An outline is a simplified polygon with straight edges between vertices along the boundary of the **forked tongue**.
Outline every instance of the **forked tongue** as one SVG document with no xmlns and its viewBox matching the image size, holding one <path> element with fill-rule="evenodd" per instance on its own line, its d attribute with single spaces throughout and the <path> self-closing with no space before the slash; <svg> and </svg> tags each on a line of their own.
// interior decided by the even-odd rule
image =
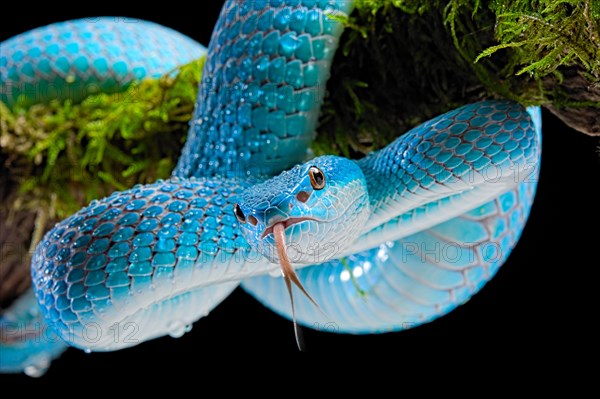
<svg viewBox="0 0 600 399">
<path fill-rule="evenodd" d="M 276 244 L 279 261 L 285 283 L 290 297 L 291 302 L 294 330 L 297 344 L 299 349 L 303 351 L 303 346 L 301 338 L 301 332 L 296 320 L 295 307 L 292 288 L 292 282 L 296 285 L 307 298 L 320 310 L 318 305 L 308 293 L 303 286 L 292 267 L 286 252 L 285 229 L 284 223 L 278 223 L 273 226 L 274 239 Z"/>
</svg>

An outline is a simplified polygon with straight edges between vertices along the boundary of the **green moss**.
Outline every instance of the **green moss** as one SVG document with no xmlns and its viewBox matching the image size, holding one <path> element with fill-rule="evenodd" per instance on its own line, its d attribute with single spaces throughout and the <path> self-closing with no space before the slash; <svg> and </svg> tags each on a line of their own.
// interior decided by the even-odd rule
<svg viewBox="0 0 600 399">
<path fill-rule="evenodd" d="M 4 103 L 0 103 L 0 147 L 12 180 L 18 182 L 20 194 L 16 206 L 32 209 L 50 206 L 58 218 L 66 217 L 93 199 L 107 195 L 116 189 L 124 190 L 137 183 L 147 183 L 169 176 L 179 155 L 194 107 L 203 60 L 198 60 L 158 79 L 149 79 L 131 85 L 122 93 L 92 95 L 79 104 L 73 104 L 69 101 L 9 109 Z"/>
<path fill-rule="evenodd" d="M 348 27 L 341 40 L 342 50 L 336 56 L 328 89 L 330 94 L 324 108 L 315 149 L 317 153 L 340 153 L 347 156 L 360 157 L 374 149 L 380 148 L 419 123 L 454 107 L 489 97 L 509 98 L 527 105 L 546 105 L 600 108 L 599 101 L 581 101 L 563 78 L 563 73 L 572 70 L 582 73 L 590 86 L 598 87 L 600 74 L 600 1 L 548 0 L 363 0 L 358 2 L 356 11 L 346 22 Z"/>
<path fill-rule="evenodd" d="M 600 34 L 597 14 L 593 18 L 591 1 L 557 0 L 517 0 L 508 2 L 496 0 L 489 6 L 497 16 L 496 35 L 500 44 L 486 49 L 476 60 L 489 56 L 502 49 L 512 49 L 506 71 L 506 75 L 527 73 L 535 77 L 542 77 L 551 73 L 559 73 L 559 68 L 565 66 L 579 65 L 596 78 L 600 78 Z M 597 1 L 594 7 L 598 8 Z"/>
</svg>

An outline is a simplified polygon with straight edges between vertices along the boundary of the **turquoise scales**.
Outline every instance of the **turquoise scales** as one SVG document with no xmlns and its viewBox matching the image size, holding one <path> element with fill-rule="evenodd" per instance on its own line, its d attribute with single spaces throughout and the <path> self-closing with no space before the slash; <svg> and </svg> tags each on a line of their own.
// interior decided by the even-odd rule
<svg viewBox="0 0 600 399">
<path fill-rule="evenodd" d="M 300 324 L 332 332 L 371 333 L 394 331 L 414 327 L 446 314 L 475 294 L 497 271 L 507 258 L 518 239 L 527 219 L 535 191 L 535 183 L 523 183 L 519 187 L 465 214 L 421 232 L 348 257 L 345 265 L 339 260 L 301 269 L 298 274 L 308 292 L 317 299 L 325 315 L 314 311 L 314 306 L 304 297 L 296 298 L 296 314 Z M 278 279 L 261 276 L 246 280 L 242 284 L 243 288 L 264 304 L 283 316 L 290 318 L 288 295 Z M 358 293 L 359 288 L 364 294 L 364 298 Z"/>
<path fill-rule="evenodd" d="M 310 240 L 298 225 L 287 228 L 288 243 L 307 242 L 308 248 L 300 252 L 310 254 L 311 239 L 323 243 L 319 254 L 323 255 L 333 240 L 337 255 L 354 253 L 347 258 L 301 269 L 298 273 L 308 291 L 324 310 L 324 314 L 317 311 L 307 298 L 301 297 L 296 310 L 299 322 L 311 326 L 330 326 L 336 330 L 357 333 L 393 331 L 421 324 L 446 313 L 467 300 L 489 280 L 508 256 L 518 239 L 528 215 L 535 191 L 538 171 L 540 135 L 526 111 L 518 105 L 507 101 L 487 101 L 463 107 L 434 119 L 412 130 L 382 150 L 356 162 L 364 174 L 368 194 L 350 188 L 351 183 L 346 178 L 343 195 L 351 198 L 368 195 L 370 203 L 369 220 L 349 248 L 344 246 L 351 223 L 343 222 L 335 212 L 330 221 L 343 226 L 344 237 L 337 240 L 331 231 L 321 232 L 318 225 L 310 230 Z M 271 237 L 259 238 L 265 227 L 284 214 L 283 219 L 307 216 L 326 222 L 328 209 L 316 202 L 307 209 L 295 197 L 300 190 L 289 189 L 298 183 L 291 180 L 282 189 L 276 178 L 246 191 L 240 205 L 247 218 L 252 215 L 258 219 L 257 227 L 245 226 L 247 239 L 253 246 L 264 245 L 267 258 L 274 252 Z M 285 300 L 288 294 L 281 282 L 268 276 L 262 276 L 241 282 L 243 287 L 264 303 L 287 317 L 292 316 Z M 539 126 L 539 111 L 531 109 L 532 116 Z M 367 294 L 365 301 L 359 294 L 356 283 Z M 270 188 L 269 194 L 256 195 L 255 191 L 264 192 Z M 319 158 L 308 163 L 320 165 Z M 310 263 L 298 256 L 299 263 Z M 374 248 L 357 254 L 363 248 Z M 338 169 L 344 162 L 338 161 Z"/>
<path fill-rule="evenodd" d="M 248 176 L 279 172 L 304 159 L 313 133 L 329 66 L 343 26 L 325 15 L 323 9 L 343 13 L 351 11 L 351 1 L 226 2 L 213 36 L 190 135 L 173 180 L 135 188 L 96 202 L 55 227 L 39 246 L 31 267 L 36 293 L 46 320 L 73 345 L 96 350 L 117 349 L 180 329 L 207 313 L 243 279 L 276 270 L 278 266 L 257 253 L 269 249 L 248 244 L 233 214 L 233 205 L 239 201 L 248 215 L 262 211 L 260 201 L 251 205 L 243 199 L 259 187 Z M 298 318 L 306 325 L 333 321 L 342 332 L 373 332 L 403 329 L 444 314 L 473 295 L 496 271 L 517 241 L 530 206 L 536 184 L 526 182 L 528 166 L 539 161 L 539 115 L 531 109 L 536 124 L 520 105 L 504 101 L 492 101 L 471 105 L 441 116 L 403 136 L 387 148 L 356 163 L 366 183 L 370 215 L 364 231 L 353 231 L 357 241 L 335 257 L 345 256 L 346 268 L 337 260 L 299 270 L 305 284 L 326 310 L 328 321 L 300 300 Z M 281 280 L 258 276 L 243 283 L 248 290 L 272 308 L 289 317 L 289 307 L 279 302 L 284 292 Z M 277 192 L 269 205 L 292 204 L 306 179 L 298 175 L 287 190 L 272 186 Z M 453 244 L 462 251 L 455 261 L 427 256 L 427 251 L 434 243 Z M 124 329 L 132 322 L 140 328 L 135 342 L 113 342 L 110 328 Z M 91 322 L 100 327 L 107 338 L 91 343 L 82 333 Z M 320 195 L 326 198 L 334 187 L 343 191 L 343 176 L 331 179 Z M 285 231 L 289 242 L 293 243 L 298 231 L 317 227 L 307 222 Z M 367 301 L 358 298 L 348 268 L 367 293 Z M 330 217 L 322 208 L 308 209 L 296 206 L 319 217 Z M 243 229 L 250 242 L 258 230 Z M 355 162 L 336 158 L 340 165 Z"/>
<path fill-rule="evenodd" d="M 52 24 L 14 37 L 1 43 L 0 62 L 0 75 L 2 79 L 2 90 L 0 100 L 10 105 L 20 97 L 28 104 L 47 101 L 54 98 L 80 100 L 90 93 L 102 91 L 115 91 L 133 80 L 159 76 L 181 65 L 200 58 L 207 50 L 191 39 L 171 29 L 152 23 L 135 19 L 119 17 L 103 17 L 99 18 L 89 18 Z"/>
<path fill-rule="evenodd" d="M 326 14 L 347 15 L 354 5 L 352 1 L 260 1 L 226 2 L 213 34 L 198 99 L 198 104 L 186 144 L 173 175 L 183 177 L 204 177 L 219 174 L 234 175 L 265 174 L 272 175 L 305 160 L 307 148 L 314 137 L 320 106 L 324 95 L 332 61 L 343 28 L 342 24 L 330 18 Z"/>
<path fill-rule="evenodd" d="M 0 79 L 1 83 L 0 100 L 13 106 L 19 97 L 24 104 L 47 101 L 55 98 L 79 100 L 91 92 L 116 90 L 133 80 L 145 77 L 156 77 L 206 54 L 206 49 L 189 38 L 175 31 L 153 23 L 120 17 L 87 18 L 85 19 L 54 24 L 31 31 L 0 43 Z M 52 333 L 44 323 L 34 296 L 31 292 L 18 301 L 0 317 L 0 328 L 3 334 L 0 344 L 0 372 L 16 372 L 24 370 L 30 375 L 37 375 L 46 369 L 50 360 L 64 351 L 66 345 Z M 42 333 L 40 340 L 34 335 L 26 339 L 19 338 L 18 334 L 23 331 Z"/>
</svg>

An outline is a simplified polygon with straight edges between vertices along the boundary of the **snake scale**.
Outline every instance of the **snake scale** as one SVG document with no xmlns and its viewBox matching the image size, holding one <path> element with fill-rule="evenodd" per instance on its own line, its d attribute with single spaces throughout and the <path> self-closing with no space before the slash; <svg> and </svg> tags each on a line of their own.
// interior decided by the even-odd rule
<svg viewBox="0 0 600 399">
<path fill-rule="evenodd" d="M 539 108 L 526 108 L 507 100 L 489 100 L 461 107 L 420 125 L 384 148 L 358 161 L 332 156 L 312 158 L 308 149 L 315 133 L 330 67 L 344 27 L 340 19 L 353 11 L 353 1 L 315 0 L 226 1 L 209 45 L 195 112 L 180 160 L 170 179 L 136 187 L 96 201 L 53 227 L 38 246 L 32 260 L 33 293 L 23 298 L 4 314 L 0 324 L 6 332 L 10 323 L 43 320 L 60 339 L 35 341 L 3 335 L 1 372 L 28 370 L 33 375 L 64 350 L 64 343 L 90 351 L 116 350 L 167 334 L 180 335 L 229 295 L 239 285 L 273 311 L 307 326 L 335 324 L 337 333 L 376 333 L 402 330 L 433 320 L 468 300 L 495 274 L 519 239 L 534 197 L 540 156 L 541 122 Z M 134 79 L 158 75 L 206 53 L 206 49 L 176 32 L 148 22 L 125 23 L 111 17 L 58 23 L 19 35 L 1 44 L 0 63 L 4 101 L 11 105 L 20 97 L 29 102 L 85 96 L 90 86 L 114 91 Z M 315 307 L 307 296 L 295 295 L 292 308 L 289 299 L 293 280 L 313 298 L 320 308 Z M 133 325 L 136 329 L 135 341 L 113 339 L 124 336 Z"/>
</svg>

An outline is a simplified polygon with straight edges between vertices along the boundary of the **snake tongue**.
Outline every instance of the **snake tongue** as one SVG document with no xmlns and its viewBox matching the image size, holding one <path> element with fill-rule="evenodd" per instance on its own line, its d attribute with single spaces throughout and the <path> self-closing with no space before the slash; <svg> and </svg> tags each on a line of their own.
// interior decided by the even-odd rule
<svg viewBox="0 0 600 399">
<path fill-rule="evenodd" d="M 276 245 L 277 251 L 284 280 L 290 297 L 292 310 L 293 321 L 296 340 L 299 349 L 302 350 L 303 346 L 301 340 L 301 335 L 299 327 L 296 320 L 295 308 L 292 287 L 292 283 L 298 287 L 301 291 L 316 307 L 320 309 L 318 305 L 308 293 L 299 280 L 297 275 L 292 267 L 286 252 L 285 229 L 285 222 L 274 224 L 273 229 L 274 238 Z"/>
</svg>

